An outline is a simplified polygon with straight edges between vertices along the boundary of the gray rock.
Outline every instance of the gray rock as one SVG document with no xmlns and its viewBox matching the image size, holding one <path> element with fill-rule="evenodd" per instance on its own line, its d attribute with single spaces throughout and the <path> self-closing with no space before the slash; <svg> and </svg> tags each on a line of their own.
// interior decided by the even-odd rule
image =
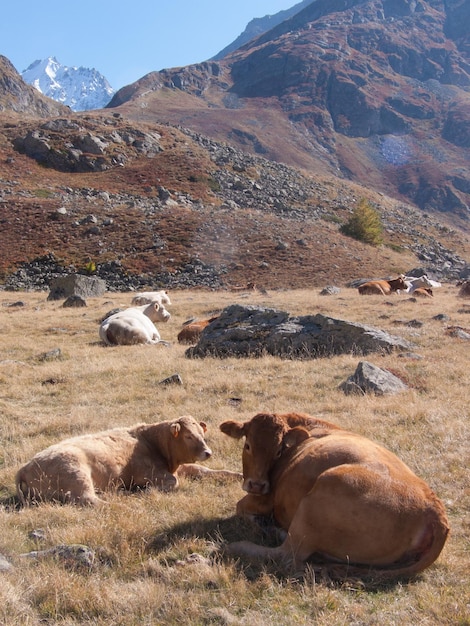
<svg viewBox="0 0 470 626">
<path fill-rule="evenodd" d="M 67 298 L 64 302 L 62 306 L 65 307 L 86 307 L 87 305 L 85 299 L 84 299 L 80 296 L 76 295 L 72 295 Z"/>
<path fill-rule="evenodd" d="M 460 327 L 450 327 L 447 332 L 450 336 L 456 338 L 466 340 L 470 340 L 470 333 L 469 333 L 464 329 Z"/>
<path fill-rule="evenodd" d="M 59 545 L 46 550 L 34 551 L 20 555 L 27 558 L 39 560 L 47 558 L 54 558 L 62 562 L 67 569 L 91 569 L 95 566 L 96 554 L 94 550 L 86 545 L 76 544 L 70 545 Z"/>
<path fill-rule="evenodd" d="M 447 321 L 450 319 L 448 315 L 446 314 L 441 313 L 441 314 L 434 315 L 432 319 L 438 321 Z"/>
<path fill-rule="evenodd" d="M 211 356 L 223 357 L 236 356 L 258 356 L 269 354 L 289 358 L 308 359 L 346 353 L 362 355 L 374 352 L 389 352 L 396 348 L 401 349 L 411 349 L 411 344 L 401 338 L 392 336 L 381 330 L 360 324 L 332 318 L 321 314 L 293 317 L 283 311 L 255 306 L 244 306 L 237 304 L 226 308 L 214 322 L 203 331 L 197 345 L 189 348 L 185 353 L 189 358 Z"/>
<path fill-rule="evenodd" d="M 319 295 L 325 296 L 328 295 L 336 295 L 340 293 L 340 288 L 339 288 L 335 286 L 326 286 L 321 290 Z"/>
<path fill-rule="evenodd" d="M 39 355 L 38 359 L 41 361 L 48 361 L 57 360 L 61 358 L 62 357 L 62 353 L 60 348 L 56 348 L 49 351 L 43 353 Z"/>
<path fill-rule="evenodd" d="M 465 298 L 470 298 L 470 280 L 465 280 L 462 284 L 458 293 L 458 297 Z"/>
<path fill-rule="evenodd" d="M 172 384 L 178 385 L 182 385 L 183 383 L 181 376 L 177 373 L 174 374 L 160 381 L 159 384 L 164 385 L 174 385 Z"/>
<path fill-rule="evenodd" d="M 1 554 L 0 555 L 0 572 L 2 572 L 11 571 L 13 568 L 12 564 L 6 559 L 6 557 Z"/>
<path fill-rule="evenodd" d="M 84 299 L 88 297 L 98 297 L 104 294 L 107 288 L 105 281 L 97 277 L 78 274 L 69 274 L 69 275 L 58 277 L 51 282 L 50 291 L 47 300 L 56 300 L 70 297 L 71 296 L 79 296 Z"/>
<path fill-rule="evenodd" d="M 354 374 L 341 384 L 339 387 L 346 395 L 355 394 L 364 394 L 371 391 L 377 395 L 394 394 L 406 390 L 408 387 L 398 378 L 388 371 L 380 368 L 367 361 L 360 361 Z"/>
</svg>

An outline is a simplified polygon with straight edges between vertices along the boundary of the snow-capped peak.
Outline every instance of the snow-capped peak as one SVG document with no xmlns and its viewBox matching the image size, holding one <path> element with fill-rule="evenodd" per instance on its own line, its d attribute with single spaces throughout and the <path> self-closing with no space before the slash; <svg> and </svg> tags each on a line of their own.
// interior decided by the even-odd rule
<svg viewBox="0 0 470 626">
<path fill-rule="evenodd" d="M 43 94 L 70 107 L 74 111 L 97 109 L 105 107 L 111 99 L 114 91 L 106 79 L 97 70 L 81 67 L 69 67 L 61 65 L 54 56 L 46 59 L 34 61 L 28 68 L 21 73 L 23 80 L 32 85 Z"/>
</svg>

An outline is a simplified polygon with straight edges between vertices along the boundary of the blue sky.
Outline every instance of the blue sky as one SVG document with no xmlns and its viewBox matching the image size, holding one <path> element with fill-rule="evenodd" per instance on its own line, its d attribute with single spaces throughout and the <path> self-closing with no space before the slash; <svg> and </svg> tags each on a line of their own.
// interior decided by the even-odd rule
<svg viewBox="0 0 470 626">
<path fill-rule="evenodd" d="M 95 68 L 107 78 L 113 88 L 117 89 L 138 79 L 151 71 L 187 65 L 207 60 L 233 41 L 244 29 L 252 18 L 273 14 L 296 5 L 301 0 L 133 0 L 81 0 L 77 2 L 37 0 L 6 0 L 2 5 L 0 25 L 0 54 L 8 58 L 20 73 L 34 61 L 53 56 L 63 65 Z"/>
</svg>

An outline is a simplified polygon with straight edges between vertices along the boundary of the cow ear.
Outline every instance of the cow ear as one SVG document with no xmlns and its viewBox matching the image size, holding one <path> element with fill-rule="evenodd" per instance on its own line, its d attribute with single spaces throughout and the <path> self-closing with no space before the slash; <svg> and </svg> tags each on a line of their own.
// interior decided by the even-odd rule
<svg viewBox="0 0 470 626">
<path fill-rule="evenodd" d="M 201 421 L 200 424 L 201 428 L 202 428 L 204 433 L 208 432 L 207 431 L 207 427 L 206 423 Z"/>
<path fill-rule="evenodd" d="M 222 432 L 227 435 L 238 440 L 246 434 L 246 427 L 245 429 L 246 424 L 242 422 L 238 422 L 229 420 L 230 421 L 223 422 L 219 427 Z"/>
<path fill-rule="evenodd" d="M 181 425 L 179 423 L 175 422 L 170 425 L 170 431 L 173 437 L 178 437 L 181 429 Z"/>
<path fill-rule="evenodd" d="M 306 439 L 309 438 L 309 433 L 305 428 L 301 427 L 294 427 L 288 431 L 285 435 L 283 439 L 283 445 L 287 448 L 293 447 L 299 444 Z"/>
</svg>

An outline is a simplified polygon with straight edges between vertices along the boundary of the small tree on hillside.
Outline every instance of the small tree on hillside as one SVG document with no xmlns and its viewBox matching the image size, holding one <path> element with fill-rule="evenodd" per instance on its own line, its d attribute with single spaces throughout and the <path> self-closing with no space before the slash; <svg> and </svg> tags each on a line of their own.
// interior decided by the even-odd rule
<svg viewBox="0 0 470 626">
<path fill-rule="evenodd" d="M 383 238 L 383 228 L 380 215 L 365 198 L 360 200 L 351 217 L 340 229 L 343 234 L 368 244 L 375 246 L 381 245 Z"/>
</svg>

